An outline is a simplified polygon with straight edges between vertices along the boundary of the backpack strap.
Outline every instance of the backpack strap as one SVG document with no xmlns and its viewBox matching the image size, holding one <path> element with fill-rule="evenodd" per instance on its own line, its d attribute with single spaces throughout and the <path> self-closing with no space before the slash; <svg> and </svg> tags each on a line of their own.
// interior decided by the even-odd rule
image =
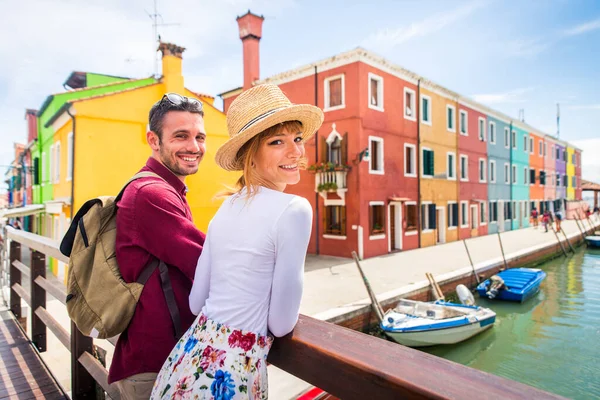
<svg viewBox="0 0 600 400">
<path fill-rule="evenodd" d="M 175 339 L 178 340 L 182 336 L 180 314 L 175 298 L 168 271 L 168 267 L 164 262 L 157 259 L 152 259 L 142 271 L 136 282 L 145 285 L 145 284 L 149 278 L 158 267 L 160 274 L 161 286 L 167 305 L 174 328 Z"/>
<path fill-rule="evenodd" d="M 125 190 L 128 186 L 131 183 L 136 180 L 141 178 L 152 177 L 158 178 L 166 182 L 162 177 L 157 174 L 153 172 L 148 171 L 144 171 L 136 174 L 125 184 L 117 196 L 116 196 L 114 200 L 115 204 L 119 201 L 120 201 L 123 195 Z"/>
</svg>

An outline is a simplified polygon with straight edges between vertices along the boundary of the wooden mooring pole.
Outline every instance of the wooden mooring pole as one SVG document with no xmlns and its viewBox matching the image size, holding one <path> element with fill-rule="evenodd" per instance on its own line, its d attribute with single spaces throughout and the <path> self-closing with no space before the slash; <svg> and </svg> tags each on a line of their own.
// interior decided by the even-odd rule
<svg viewBox="0 0 600 400">
<path fill-rule="evenodd" d="M 507 261 L 506 260 L 501 237 L 500 232 L 497 232 L 498 237 L 500 246 L 501 252 L 502 255 L 505 268 L 506 269 L 508 269 Z"/>
<path fill-rule="evenodd" d="M 579 219 L 576 215 L 575 220 L 576 224 L 580 232 L 582 240 L 585 241 L 585 237 L 584 232 L 580 226 L 579 221 Z"/>
<path fill-rule="evenodd" d="M 568 238 L 564 230 L 561 225 L 560 229 L 566 240 L 572 253 L 575 253 L 575 251 Z"/>
<path fill-rule="evenodd" d="M 466 240 L 463 239 L 464 246 L 466 250 L 471 266 L 476 279 L 478 285 L 480 282 L 480 280 L 476 272 L 469 250 L 467 245 Z"/>
<path fill-rule="evenodd" d="M 565 257 L 569 256 L 568 255 L 554 227 L 555 226 L 551 226 L 551 229 L 555 235 L 556 238 L 563 252 Z"/>
<path fill-rule="evenodd" d="M 361 275 L 366 288 L 372 303 L 372 307 L 376 314 L 379 321 L 383 321 L 384 313 L 383 309 L 379 303 L 374 292 L 371 287 L 361 266 L 357 255 L 355 251 L 352 251 L 352 256 Z"/>
</svg>

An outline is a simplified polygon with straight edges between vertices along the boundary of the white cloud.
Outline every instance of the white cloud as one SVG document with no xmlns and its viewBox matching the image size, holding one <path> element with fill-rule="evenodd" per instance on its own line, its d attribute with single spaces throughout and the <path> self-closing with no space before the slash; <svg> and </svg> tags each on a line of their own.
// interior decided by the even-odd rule
<svg viewBox="0 0 600 400">
<path fill-rule="evenodd" d="M 522 38 L 509 41 L 501 44 L 500 47 L 501 47 L 500 51 L 507 56 L 512 57 L 532 57 L 544 51 L 552 45 L 552 42 L 537 38 L 532 38 L 526 39 Z"/>
<path fill-rule="evenodd" d="M 363 41 L 362 45 L 366 47 L 380 49 L 378 50 L 390 49 L 407 41 L 416 38 L 425 36 L 437 32 L 454 23 L 468 16 L 478 9 L 486 5 L 489 2 L 481 1 L 473 1 L 453 10 L 439 13 L 420 21 L 414 22 L 407 26 L 394 29 L 385 28 L 379 30 Z"/>
<path fill-rule="evenodd" d="M 595 138 L 591 139 L 577 140 L 571 143 L 577 147 L 583 150 L 582 155 L 582 178 L 588 180 L 598 183 L 600 183 L 600 157 L 597 156 L 600 154 L 600 138 Z"/>
<path fill-rule="evenodd" d="M 528 87 L 524 88 L 520 88 L 498 93 L 476 94 L 471 96 L 475 101 L 490 105 L 493 104 L 520 103 L 525 101 L 523 95 L 530 92 L 535 88 L 532 87 Z"/>
<path fill-rule="evenodd" d="M 598 19 L 586 22 L 566 30 L 563 33 L 563 35 L 568 36 L 574 36 L 586 33 L 592 31 L 600 29 L 600 17 Z"/>
</svg>

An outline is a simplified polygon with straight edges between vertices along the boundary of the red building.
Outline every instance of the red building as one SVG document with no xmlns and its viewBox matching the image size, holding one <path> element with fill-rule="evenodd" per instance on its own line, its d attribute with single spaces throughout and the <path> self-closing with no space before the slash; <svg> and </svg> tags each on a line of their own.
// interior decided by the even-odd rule
<svg viewBox="0 0 600 400">
<path fill-rule="evenodd" d="M 35 174 L 39 172 L 35 171 L 39 166 L 34 165 L 34 161 L 31 156 L 31 147 L 37 139 L 37 110 L 30 109 L 26 109 L 25 117 L 27 125 L 27 145 L 25 153 L 25 166 L 26 171 L 25 176 L 25 188 L 26 204 L 33 204 L 33 196 L 32 189 L 34 184 Z"/>
<path fill-rule="evenodd" d="M 458 120 L 458 149 L 459 193 L 459 239 L 464 239 L 476 236 L 486 235 L 488 231 L 487 226 L 488 214 L 487 209 L 488 191 L 487 182 L 488 178 L 487 137 L 487 123 L 486 115 L 478 111 L 472 106 L 466 104 L 461 99 L 459 103 Z"/>
<path fill-rule="evenodd" d="M 582 200 L 582 163 L 581 157 L 582 155 L 581 150 L 575 149 L 575 175 L 576 179 L 575 196 L 575 200 Z"/>
<path fill-rule="evenodd" d="M 314 207 L 314 226 L 309 247 L 311 253 L 348 257 L 354 249 L 363 257 L 371 257 L 399 250 L 413 249 L 419 247 L 418 178 L 417 102 L 413 97 L 417 91 L 417 79 L 413 74 L 361 49 L 357 49 L 264 79 L 259 80 L 259 43 L 263 18 L 249 12 L 237 19 L 244 52 L 244 83 L 242 87 L 221 94 L 226 112 L 232 101 L 245 89 L 257 84 L 270 83 L 278 85 L 292 102 L 314 104 L 324 110 L 325 121 L 315 137 L 305 144 L 310 169 L 301 173 L 301 182 L 286 189 L 291 193 L 306 197 Z M 405 106 L 413 117 L 405 117 Z"/>
</svg>

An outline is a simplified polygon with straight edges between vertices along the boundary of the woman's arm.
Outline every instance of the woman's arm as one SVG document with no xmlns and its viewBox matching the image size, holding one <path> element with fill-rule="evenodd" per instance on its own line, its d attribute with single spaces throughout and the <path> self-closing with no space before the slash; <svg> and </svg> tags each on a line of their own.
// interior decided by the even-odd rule
<svg viewBox="0 0 600 400">
<path fill-rule="evenodd" d="M 275 228 L 275 244 L 276 256 L 268 319 L 268 328 L 272 334 L 278 337 L 286 335 L 293 330 L 298 318 L 303 286 L 304 267 L 307 248 L 310 239 L 312 220 L 312 208 L 306 199 L 298 197 L 292 200 L 277 222 Z"/>
<path fill-rule="evenodd" d="M 209 295 L 209 288 L 211 268 L 210 253 L 210 248 L 208 236 L 207 235 L 202 252 L 198 260 L 193 284 L 189 298 L 189 303 L 190 309 L 194 315 L 198 315 L 201 311 Z"/>
</svg>

